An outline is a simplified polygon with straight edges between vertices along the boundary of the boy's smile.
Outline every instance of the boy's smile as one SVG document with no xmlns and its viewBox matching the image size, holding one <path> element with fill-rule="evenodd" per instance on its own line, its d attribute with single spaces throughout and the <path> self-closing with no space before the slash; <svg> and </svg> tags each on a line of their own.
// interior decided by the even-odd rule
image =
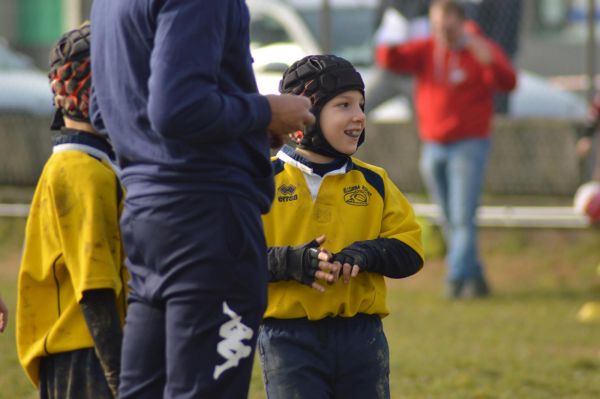
<svg viewBox="0 0 600 399">
<path fill-rule="evenodd" d="M 358 139 L 360 136 L 362 132 L 362 129 L 358 129 L 356 130 L 348 130 L 344 131 L 345 134 L 351 137 Z"/>
</svg>

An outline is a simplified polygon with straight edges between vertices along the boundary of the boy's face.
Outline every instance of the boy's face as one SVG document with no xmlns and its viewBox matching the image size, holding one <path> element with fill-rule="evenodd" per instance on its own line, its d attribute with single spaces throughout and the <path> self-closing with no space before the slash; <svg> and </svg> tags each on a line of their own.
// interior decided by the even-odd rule
<svg viewBox="0 0 600 399">
<path fill-rule="evenodd" d="M 321 129 L 325 138 L 333 148 L 339 152 L 350 156 L 356 152 L 360 136 L 365 127 L 366 117 L 363 111 L 364 99 L 362 93 L 357 90 L 349 90 L 338 95 L 326 103 L 321 112 L 320 117 L 320 121 Z"/>
</svg>

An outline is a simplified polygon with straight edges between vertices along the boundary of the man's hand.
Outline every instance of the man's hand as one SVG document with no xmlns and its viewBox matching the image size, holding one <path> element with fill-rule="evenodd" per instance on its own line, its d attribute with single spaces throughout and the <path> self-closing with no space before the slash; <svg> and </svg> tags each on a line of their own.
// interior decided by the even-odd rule
<svg viewBox="0 0 600 399">
<path fill-rule="evenodd" d="M 477 35 L 469 33 L 465 33 L 466 37 L 466 46 L 477 60 L 482 64 L 489 65 L 492 61 L 493 56 L 492 51 L 488 43 L 484 39 Z"/>
<path fill-rule="evenodd" d="M 307 97 L 294 95 L 285 94 L 283 95 L 267 95 L 266 97 L 270 104 L 272 115 L 271 121 L 267 128 L 270 137 L 271 147 L 275 148 L 281 146 L 285 137 L 289 134 L 299 130 L 303 130 L 307 125 L 315 124 L 315 116 L 310 112 L 311 102 Z"/>
</svg>

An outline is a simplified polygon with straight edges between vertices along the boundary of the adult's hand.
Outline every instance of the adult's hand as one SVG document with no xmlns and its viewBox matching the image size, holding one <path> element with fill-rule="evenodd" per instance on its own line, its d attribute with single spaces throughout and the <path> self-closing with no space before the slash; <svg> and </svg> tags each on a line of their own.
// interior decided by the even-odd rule
<svg viewBox="0 0 600 399">
<path fill-rule="evenodd" d="M 299 130 L 303 130 L 306 126 L 315 123 L 315 116 L 310 112 L 311 102 L 307 97 L 294 95 L 285 94 L 283 95 L 267 95 L 266 97 L 269 102 L 271 108 L 272 118 L 270 123 L 267 128 L 270 136 L 272 147 L 281 146 L 285 137 L 289 134 Z"/>
<path fill-rule="evenodd" d="M 476 59 L 481 63 L 485 65 L 489 65 L 492 61 L 493 56 L 492 54 L 492 50 L 487 42 L 481 37 L 475 34 L 465 33 L 467 36 L 467 47 Z"/>
</svg>

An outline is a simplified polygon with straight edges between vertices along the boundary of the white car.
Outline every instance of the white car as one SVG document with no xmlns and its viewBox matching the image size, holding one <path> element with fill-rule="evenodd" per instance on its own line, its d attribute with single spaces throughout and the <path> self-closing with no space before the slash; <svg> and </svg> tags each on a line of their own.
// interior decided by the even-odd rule
<svg viewBox="0 0 600 399">
<path fill-rule="evenodd" d="M 285 1 L 265 0 L 247 0 L 251 16 L 251 47 L 259 91 L 264 94 L 278 93 L 278 86 L 282 73 L 288 65 L 306 55 L 322 53 L 320 44 L 318 43 L 322 0 L 289 0 Z M 329 0 L 331 7 L 331 25 L 332 53 L 344 57 L 353 63 L 361 73 L 368 88 L 370 75 L 373 70 L 373 35 L 377 4 L 377 0 Z M 518 70 L 518 86 L 510 97 L 509 117 L 518 118 L 552 118 L 581 120 L 587 117 L 587 103 L 579 96 L 550 85 L 544 78 L 523 70 Z M 398 96 L 376 108 L 371 116 L 377 120 L 394 121 L 412 119 L 412 112 L 405 98 Z"/>
<path fill-rule="evenodd" d="M 0 112 L 20 112 L 41 115 L 50 115 L 53 111 L 52 96 L 47 75 L 42 72 L 35 67 L 32 60 L 28 57 L 11 50 L 5 42 L 0 37 Z"/>
</svg>

